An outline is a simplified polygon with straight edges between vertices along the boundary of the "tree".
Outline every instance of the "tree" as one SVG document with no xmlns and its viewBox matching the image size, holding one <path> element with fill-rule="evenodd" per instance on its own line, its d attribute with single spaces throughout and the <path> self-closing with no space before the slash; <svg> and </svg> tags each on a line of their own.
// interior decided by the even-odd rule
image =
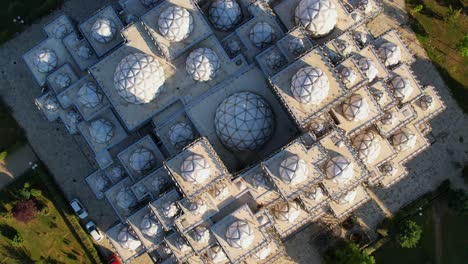
<svg viewBox="0 0 468 264">
<path fill-rule="evenodd" d="M 413 8 L 413 12 L 415 13 L 419 13 L 423 8 L 424 6 L 421 4 L 418 5 Z"/>
<path fill-rule="evenodd" d="M 448 205 L 451 210 L 460 215 L 467 215 L 468 213 L 468 196 L 466 192 L 464 190 L 460 189 L 455 190 L 451 189 L 448 194 Z"/>
<path fill-rule="evenodd" d="M 398 231 L 396 238 L 397 241 L 402 248 L 415 248 L 418 243 L 420 239 L 422 234 L 422 230 L 420 226 L 415 222 L 410 220 L 405 220 L 407 221 L 403 222 Z"/>
<path fill-rule="evenodd" d="M 37 208 L 34 200 L 22 200 L 15 204 L 15 205 L 12 210 L 13 216 L 16 220 L 22 222 L 26 223 L 34 219 L 37 213 Z"/>
<path fill-rule="evenodd" d="M 375 260 L 373 256 L 369 256 L 366 252 L 361 251 L 356 244 L 351 242 L 347 242 L 347 243 L 338 248 L 326 256 L 325 255 L 324 262 L 326 264 L 375 264 Z"/>
<path fill-rule="evenodd" d="M 466 34 L 456 45 L 456 49 L 462 57 L 468 57 L 468 34 Z"/>
<path fill-rule="evenodd" d="M 19 247 L 23 246 L 24 240 L 21 234 L 19 233 L 17 233 L 14 237 L 12 241 L 12 245 L 15 247 Z"/>
</svg>

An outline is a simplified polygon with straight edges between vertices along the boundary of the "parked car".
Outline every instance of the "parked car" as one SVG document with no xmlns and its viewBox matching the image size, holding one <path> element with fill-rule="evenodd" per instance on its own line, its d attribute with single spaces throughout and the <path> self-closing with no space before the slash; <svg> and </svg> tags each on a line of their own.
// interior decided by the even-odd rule
<svg viewBox="0 0 468 264">
<path fill-rule="evenodd" d="M 122 263 L 119 258 L 115 253 L 112 254 L 107 257 L 107 264 L 122 264 Z"/>
<path fill-rule="evenodd" d="M 88 232 L 96 242 L 101 241 L 103 237 L 101 232 L 99 230 L 96 225 L 93 221 L 89 221 L 85 226 Z"/>
<path fill-rule="evenodd" d="M 85 219 L 88 215 L 88 214 L 86 210 L 79 200 L 76 198 L 72 200 L 71 199 L 70 204 L 75 213 L 77 214 L 80 219 Z"/>
</svg>

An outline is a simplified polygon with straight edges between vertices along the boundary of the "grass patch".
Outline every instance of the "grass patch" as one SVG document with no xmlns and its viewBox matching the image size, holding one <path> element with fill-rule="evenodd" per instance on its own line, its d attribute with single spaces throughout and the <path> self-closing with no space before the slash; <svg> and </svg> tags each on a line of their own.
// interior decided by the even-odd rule
<svg viewBox="0 0 468 264">
<path fill-rule="evenodd" d="M 44 167 L 40 166 L 34 171 L 30 171 L 15 181 L 0 192 L 0 263 L 35 263 L 39 262 L 52 263 L 99 263 L 99 256 L 89 237 L 81 227 L 77 218 L 71 211 L 68 204 L 60 191 Z M 26 224 L 15 220 L 12 216 L 11 211 L 16 202 L 24 198 L 21 193 L 26 182 L 30 187 L 41 192 L 34 198 L 39 205 L 39 214 L 30 222 Z M 22 242 L 17 238 L 22 237 Z"/>
</svg>

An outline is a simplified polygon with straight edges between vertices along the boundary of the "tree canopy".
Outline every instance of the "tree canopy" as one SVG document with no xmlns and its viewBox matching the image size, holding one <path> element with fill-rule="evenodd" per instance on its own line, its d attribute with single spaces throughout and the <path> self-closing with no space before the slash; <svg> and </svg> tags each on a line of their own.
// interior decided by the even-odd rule
<svg viewBox="0 0 468 264">
<path fill-rule="evenodd" d="M 410 220 L 405 220 L 401 225 L 396 236 L 396 239 L 399 245 L 404 248 L 412 248 L 416 247 L 420 239 L 422 234 L 422 230 L 420 226 L 415 222 Z"/>
<path fill-rule="evenodd" d="M 366 252 L 361 251 L 356 244 L 351 242 L 347 242 L 347 243 L 339 247 L 325 256 L 324 261 L 325 264 L 375 264 L 375 260 L 373 256 L 369 256 Z"/>
</svg>

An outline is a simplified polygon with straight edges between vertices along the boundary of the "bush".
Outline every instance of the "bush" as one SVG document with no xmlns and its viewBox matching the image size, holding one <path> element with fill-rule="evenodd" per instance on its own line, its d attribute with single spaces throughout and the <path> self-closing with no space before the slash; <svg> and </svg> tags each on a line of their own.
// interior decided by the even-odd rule
<svg viewBox="0 0 468 264">
<path fill-rule="evenodd" d="M 361 251 L 356 244 L 351 242 L 348 242 L 334 250 L 325 256 L 324 261 L 325 264 L 375 264 L 375 260 L 373 256 L 369 256 L 366 252 Z"/>
<path fill-rule="evenodd" d="M 449 24 L 453 24 L 456 23 L 460 16 L 463 10 L 462 8 L 458 9 L 455 9 L 451 6 L 453 5 L 449 5 L 449 10 L 445 17 L 444 16 L 444 21 Z"/>
<path fill-rule="evenodd" d="M 413 8 L 413 12 L 415 13 L 419 13 L 423 8 L 424 6 L 421 4 L 418 5 Z"/>
<path fill-rule="evenodd" d="M 12 245 L 15 247 L 22 247 L 24 243 L 24 240 L 20 233 L 17 233 L 14 237 L 12 241 Z"/>
<path fill-rule="evenodd" d="M 462 57 L 468 57 L 468 34 L 466 34 L 456 45 L 456 49 Z"/>
<path fill-rule="evenodd" d="M 42 195 L 42 191 L 38 189 L 31 189 L 30 192 L 31 196 L 36 197 L 36 198 L 41 196 Z"/>
<path fill-rule="evenodd" d="M 22 222 L 26 223 L 29 222 L 34 219 L 37 214 L 37 208 L 34 200 L 23 200 L 17 203 L 16 203 L 12 210 L 13 216 L 16 220 Z"/>
<path fill-rule="evenodd" d="M 1 152 L 0 153 L 0 162 L 5 160 L 8 155 L 8 152 L 7 151 L 3 151 Z"/>
<path fill-rule="evenodd" d="M 415 222 L 410 220 L 405 220 L 401 225 L 398 231 L 398 233 L 396 237 L 396 240 L 401 247 L 404 248 L 412 248 L 416 247 L 421 237 L 422 231 L 421 227 Z"/>
</svg>

